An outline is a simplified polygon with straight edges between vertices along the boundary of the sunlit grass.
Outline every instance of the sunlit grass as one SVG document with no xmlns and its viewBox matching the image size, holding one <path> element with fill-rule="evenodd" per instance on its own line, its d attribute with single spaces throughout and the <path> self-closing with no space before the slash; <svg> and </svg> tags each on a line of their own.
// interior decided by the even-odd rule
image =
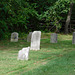
<svg viewBox="0 0 75 75">
<path fill-rule="evenodd" d="M 27 61 L 19 61 L 17 60 L 18 52 L 18 51 L 24 47 L 30 46 L 30 42 L 29 44 L 26 40 L 19 40 L 19 41 L 15 43 L 13 42 L 9 42 L 11 41 L 7 40 L 0 41 L 0 75 L 74 75 L 75 73 L 75 68 L 74 70 L 75 64 L 75 45 L 72 44 L 72 35 L 64 35 L 58 34 L 58 43 L 53 44 L 51 43 L 50 42 L 50 34 L 52 33 L 43 33 L 42 36 L 43 39 L 41 39 L 41 49 L 38 51 L 32 51 L 30 50 L 29 56 L 29 60 Z"/>
</svg>

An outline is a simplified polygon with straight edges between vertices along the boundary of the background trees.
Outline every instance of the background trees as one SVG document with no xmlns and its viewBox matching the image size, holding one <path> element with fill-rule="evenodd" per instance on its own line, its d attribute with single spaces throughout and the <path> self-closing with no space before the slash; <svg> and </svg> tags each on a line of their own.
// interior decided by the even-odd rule
<svg viewBox="0 0 75 75">
<path fill-rule="evenodd" d="M 13 31 L 22 32 L 27 32 L 37 30 L 52 31 L 52 30 L 58 32 L 56 31 L 60 31 L 60 27 L 61 29 L 63 25 L 61 21 L 64 20 L 66 20 L 69 9 L 70 3 L 73 1 L 69 0 L 9 0 L 5 1 L 7 0 L 4 0 L 0 1 L 0 39 L 4 39 L 3 38 L 8 36 L 8 33 L 15 32 Z"/>
</svg>

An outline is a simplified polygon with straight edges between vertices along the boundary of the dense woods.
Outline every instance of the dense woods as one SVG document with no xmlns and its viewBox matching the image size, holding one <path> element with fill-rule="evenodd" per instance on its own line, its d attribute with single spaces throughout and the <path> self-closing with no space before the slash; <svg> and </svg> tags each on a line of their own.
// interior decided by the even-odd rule
<svg viewBox="0 0 75 75">
<path fill-rule="evenodd" d="M 3 38 L 8 37 L 9 33 L 14 32 L 25 32 L 25 33 L 36 30 L 40 30 L 46 32 L 50 31 L 59 32 L 63 32 L 62 28 L 64 24 L 63 25 L 62 20 L 66 21 L 67 16 L 70 9 L 70 4 L 71 2 L 74 3 L 74 0 L 6 0 L 8 1 L 4 0 L 1 0 L 0 3 L 0 39 L 5 39 Z"/>
</svg>

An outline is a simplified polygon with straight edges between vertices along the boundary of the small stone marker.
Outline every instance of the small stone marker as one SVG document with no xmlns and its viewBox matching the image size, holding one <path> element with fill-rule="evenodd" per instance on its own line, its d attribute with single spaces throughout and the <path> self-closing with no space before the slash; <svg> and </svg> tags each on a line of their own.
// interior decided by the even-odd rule
<svg viewBox="0 0 75 75">
<path fill-rule="evenodd" d="M 30 31 L 27 37 L 27 42 L 31 42 L 32 31 L 31 33 Z"/>
<path fill-rule="evenodd" d="M 31 45 L 30 50 L 40 50 L 40 43 L 41 35 L 41 31 L 34 31 L 32 34 L 31 41 Z"/>
<path fill-rule="evenodd" d="M 75 32 L 73 32 L 73 35 L 72 44 L 75 44 Z"/>
<path fill-rule="evenodd" d="M 57 34 L 56 33 L 52 33 L 51 36 L 50 42 L 53 43 L 57 43 Z"/>
<path fill-rule="evenodd" d="M 25 47 L 27 48 L 21 48 L 23 49 L 19 51 L 18 54 L 18 60 L 28 60 L 29 53 L 30 47 Z"/>
<path fill-rule="evenodd" d="M 13 32 L 11 35 L 11 42 L 18 42 L 18 33 L 17 32 Z"/>
</svg>

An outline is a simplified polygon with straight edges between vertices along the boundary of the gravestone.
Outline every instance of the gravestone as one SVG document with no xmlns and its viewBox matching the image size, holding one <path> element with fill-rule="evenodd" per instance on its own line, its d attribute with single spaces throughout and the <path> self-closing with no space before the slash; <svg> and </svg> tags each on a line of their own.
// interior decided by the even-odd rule
<svg viewBox="0 0 75 75">
<path fill-rule="evenodd" d="M 30 31 L 27 37 L 27 42 L 31 42 L 32 31 L 31 33 Z"/>
<path fill-rule="evenodd" d="M 57 43 L 57 34 L 56 33 L 52 33 L 51 36 L 50 43 Z"/>
<path fill-rule="evenodd" d="M 75 32 L 73 32 L 73 35 L 72 44 L 75 44 Z"/>
<path fill-rule="evenodd" d="M 41 31 L 34 31 L 32 34 L 31 41 L 31 45 L 30 50 L 40 50 L 40 43 L 41 35 Z"/>
<path fill-rule="evenodd" d="M 17 32 L 13 32 L 11 35 L 11 42 L 18 42 L 18 33 Z"/>
<path fill-rule="evenodd" d="M 23 49 L 19 51 L 18 54 L 18 60 L 28 60 L 29 53 L 30 47 L 25 47 L 27 48 L 21 48 Z"/>
</svg>

